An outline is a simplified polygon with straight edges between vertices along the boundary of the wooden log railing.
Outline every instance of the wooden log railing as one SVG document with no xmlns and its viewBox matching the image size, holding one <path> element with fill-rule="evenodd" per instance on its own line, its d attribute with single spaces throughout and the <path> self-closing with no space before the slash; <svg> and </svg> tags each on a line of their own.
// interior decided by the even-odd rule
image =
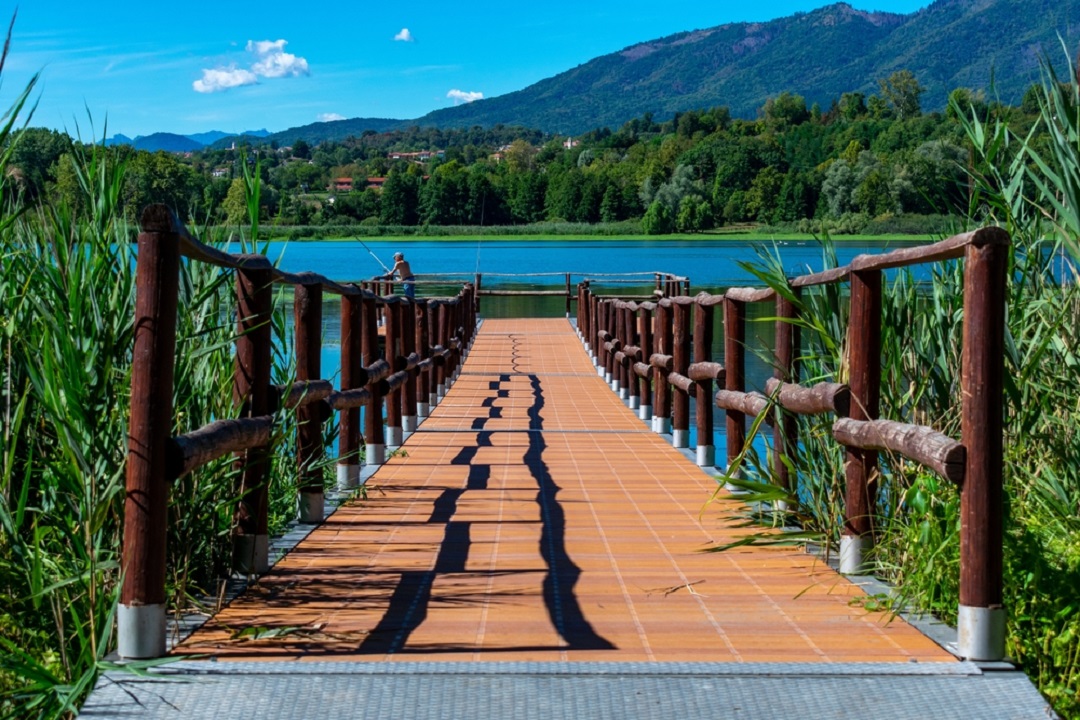
<svg viewBox="0 0 1080 720">
<path fill-rule="evenodd" d="M 578 328 L 599 369 L 616 391 L 627 389 L 634 378 L 642 380 L 638 397 L 645 398 L 652 384 L 652 430 L 670 435 L 674 447 L 687 447 L 689 399 L 695 399 L 699 465 L 712 466 L 712 405 L 726 411 L 727 473 L 734 473 L 746 441 L 747 418 L 759 417 L 773 427 L 772 466 L 776 482 L 794 495 L 799 490 L 790 470 L 798 443 L 795 415 L 835 413 L 833 437 L 845 447 L 845 508 L 840 550 L 842 572 L 865 573 L 873 538 L 879 451 L 899 455 L 924 465 L 959 485 L 961 496 L 961 539 L 959 655 L 975 660 L 1000 660 L 1004 655 L 1004 611 L 1002 605 L 1002 480 L 1003 384 L 1006 269 L 1010 239 L 1002 229 L 984 228 L 929 245 L 855 258 L 849 265 L 789 279 L 782 293 L 770 288 L 731 288 L 721 295 L 700 294 L 689 298 L 689 283 L 669 276 L 655 278 L 658 302 L 633 303 L 597 294 L 589 282 L 578 285 Z M 927 427 L 880 418 L 882 272 L 887 269 L 961 258 L 965 260 L 963 343 L 960 382 L 962 431 L 959 442 Z M 851 286 L 848 331 L 848 384 L 822 383 L 809 387 L 799 385 L 798 310 L 803 289 L 846 282 Z M 775 303 L 775 369 L 764 394 L 746 389 L 745 368 L 747 304 Z M 712 309 L 720 304 L 724 312 L 723 365 L 712 362 Z M 713 381 L 723 386 L 712 395 Z"/>
<path fill-rule="evenodd" d="M 464 281 L 454 297 L 409 300 L 375 293 L 392 285 L 338 283 L 315 273 L 284 273 L 263 256 L 230 254 L 197 241 L 164 205 L 153 205 L 144 210 L 138 239 L 137 286 L 122 564 L 123 580 L 118 617 L 119 655 L 128 659 L 161 657 L 165 651 L 165 588 L 167 509 L 170 484 L 214 460 L 235 454 L 240 475 L 240 498 L 234 521 L 233 569 L 243 573 L 261 573 L 269 567 L 268 506 L 269 469 L 278 410 L 295 410 L 298 430 L 298 520 L 320 523 L 324 516 L 323 477 L 323 426 L 334 412 L 339 412 L 338 485 L 344 490 L 362 483 L 361 448 L 365 465 L 378 466 L 385 459 L 384 407 L 388 418 L 392 444 L 400 444 L 404 433 L 414 429 L 421 399 L 426 402 L 436 374 L 440 393 L 445 393 L 470 345 L 477 322 L 474 286 Z M 181 257 L 218 266 L 235 272 L 238 326 L 233 394 L 238 417 L 221 419 L 174 438 L 173 389 Z M 271 385 L 273 283 L 292 285 L 295 336 L 296 382 L 281 386 Z M 320 377 L 323 297 L 327 293 L 341 295 L 341 389 Z M 384 316 L 384 350 L 380 348 L 379 315 Z M 363 434 L 359 425 L 361 407 L 366 408 Z"/>
</svg>

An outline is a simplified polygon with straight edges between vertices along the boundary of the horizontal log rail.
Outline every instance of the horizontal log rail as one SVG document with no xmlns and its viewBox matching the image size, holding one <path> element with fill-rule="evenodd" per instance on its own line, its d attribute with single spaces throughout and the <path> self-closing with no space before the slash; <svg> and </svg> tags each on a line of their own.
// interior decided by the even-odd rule
<svg viewBox="0 0 1080 720">
<path fill-rule="evenodd" d="M 654 300 L 643 302 L 602 294 L 585 281 L 578 286 L 578 328 L 588 349 L 594 352 L 598 370 L 628 402 L 649 410 L 654 431 L 670 434 L 674 447 L 686 447 L 691 399 L 696 402 L 697 458 L 700 465 L 712 466 L 712 405 L 726 411 L 728 473 L 736 474 L 745 449 L 748 418 L 759 418 L 773 426 L 772 471 L 776 482 L 797 499 L 797 475 L 790 470 L 798 455 L 797 415 L 836 414 L 832 435 L 845 449 L 845 508 L 839 560 L 842 572 L 863 572 L 873 543 L 879 452 L 893 453 L 918 463 L 961 486 L 960 655 L 977 660 L 1000 660 L 1004 655 L 1002 595 L 1002 411 L 1006 270 L 1010 238 L 1003 229 L 988 227 L 950 237 L 940 242 L 878 254 L 857 255 L 848 265 L 788 278 L 786 288 L 734 287 L 721 294 L 700 293 L 691 298 L 687 281 L 658 277 Z M 959 442 L 927 427 L 878 418 L 881 375 L 882 274 L 888 269 L 965 259 L 963 357 L 958 373 L 962 434 Z M 823 382 L 807 387 L 798 383 L 800 295 L 824 284 L 850 284 L 850 319 L 847 331 L 847 384 Z M 746 306 L 751 303 L 775 303 L 775 369 L 764 394 L 745 387 Z M 714 309 L 723 309 L 723 364 L 711 359 Z"/>
<path fill-rule="evenodd" d="M 770 406 L 769 398 L 757 391 L 745 392 L 720 390 L 715 393 L 715 406 L 721 409 L 736 411 L 752 417 L 756 417 L 766 412 Z M 769 425 L 773 424 L 773 419 L 771 415 L 766 415 L 765 420 Z"/>
<path fill-rule="evenodd" d="M 766 383 L 766 395 L 775 398 L 778 405 L 790 412 L 807 415 L 815 415 L 827 413 L 834 413 L 840 416 L 847 416 L 849 411 L 851 392 L 847 385 L 823 382 L 809 387 L 790 383 L 784 383 L 776 378 L 769 378 Z"/>
<path fill-rule="evenodd" d="M 885 451 L 899 454 L 932 469 L 940 475 L 959 485 L 963 484 L 965 471 L 966 451 L 962 444 L 929 427 L 886 420 L 858 421 L 847 418 L 838 418 L 833 425 L 833 435 L 842 444 L 863 449 Z"/>
<path fill-rule="evenodd" d="M 261 446 L 269 443 L 274 424 L 274 418 L 270 416 L 263 417 L 220 420 L 208 424 L 192 432 L 172 438 L 175 456 L 173 460 L 174 471 L 169 474 L 171 479 L 176 479 L 200 467 L 229 454 Z"/>
<path fill-rule="evenodd" d="M 314 380 L 297 382 L 287 386 L 280 385 L 274 386 L 276 405 L 288 409 L 294 409 L 324 400 L 333 393 L 333 384 L 326 380 Z"/>
</svg>

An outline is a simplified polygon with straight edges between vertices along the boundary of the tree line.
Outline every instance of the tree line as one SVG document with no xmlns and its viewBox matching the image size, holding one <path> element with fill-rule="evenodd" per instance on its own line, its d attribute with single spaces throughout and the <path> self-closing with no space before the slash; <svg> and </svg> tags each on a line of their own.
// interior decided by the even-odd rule
<svg viewBox="0 0 1080 720">
<path fill-rule="evenodd" d="M 247 219 L 242 177 L 245 166 L 261 175 L 264 222 L 283 226 L 506 226 L 536 223 L 638 223 L 645 234 L 690 233 L 749 223 L 806 230 L 827 226 L 835 232 L 856 232 L 902 218 L 920 219 L 966 206 L 968 151 L 957 113 L 1004 120 L 1015 128 L 1032 127 L 1039 110 L 1033 87 L 1018 107 L 987 101 L 982 93 L 963 88 L 953 91 L 947 112 L 923 114 L 919 102 L 924 89 L 909 71 L 900 71 L 881 81 L 879 94 L 845 93 L 824 110 L 787 91 L 767 100 L 754 120 L 733 118 L 726 107 L 686 111 L 659 123 L 648 112 L 616 129 L 600 128 L 574 139 L 545 135 L 539 131 L 505 126 L 451 130 L 420 128 L 382 133 L 367 131 L 339 142 L 248 145 L 183 154 L 138 151 L 126 146 L 98 149 L 126 165 L 120 199 L 132 218 L 147 202 L 167 202 L 183 218 L 206 224 L 241 224 Z M 76 202 L 79 197 L 75 155 L 86 148 L 58 131 L 30 129 L 10 148 L 15 188 L 29 197 Z M 440 150 L 429 160 L 391 159 L 392 151 Z M 352 190 L 334 189 L 339 178 L 351 179 Z"/>
</svg>

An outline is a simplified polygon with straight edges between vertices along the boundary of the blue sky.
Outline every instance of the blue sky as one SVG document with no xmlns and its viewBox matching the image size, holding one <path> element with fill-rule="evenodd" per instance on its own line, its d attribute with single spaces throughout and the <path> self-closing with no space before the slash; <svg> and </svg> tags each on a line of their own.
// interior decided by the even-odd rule
<svg viewBox="0 0 1080 720">
<path fill-rule="evenodd" d="M 301 2 L 238 3 L 200 0 L 166 3 L 126 0 L 91 3 L 51 0 L 34 0 L 20 7 L 1 89 L 4 108 L 34 72 L 40 71 L 39 104 L 32 124 L 78 132 L 87 140 L 100 135 L 107 119 L 109 134 L 143 135 L 158 131 L 188 134 L 216 130 L 231 132 L 264 128 L 275 131 L 327 119 L 359 117 L 415 118 L 437 108 L 511 92 L 602 55 L 669 34 L 733 22 L 766 20 L 829 4 L 812 0 L 777 0 L 771 3 L 632 0 L 549 0 L 545 3 L 493 2 L 340 2 L 311 5 Z M 872 4 L 853 2 L 860 9 L 910 13 L 925 5 L 927 0 L 874 0 Z"/>
</svg>

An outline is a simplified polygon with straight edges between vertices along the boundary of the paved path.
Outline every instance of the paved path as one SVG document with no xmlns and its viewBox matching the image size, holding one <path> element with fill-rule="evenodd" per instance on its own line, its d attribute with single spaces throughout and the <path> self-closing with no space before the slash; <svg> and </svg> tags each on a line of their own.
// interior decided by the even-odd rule
<svg viewBox="0 0 1080 720">
<path fill-rule="evenodd" d="M 343 506 L 244 594 L 173 651 L 238 662 L 183 663 L 174 673 L 214 678 L 173 690 L 173 684 L 127 682 L 123 691 L 161 709 L 161 717 L 211 717 L 215 701 L 259 717 L 418 717 L 926 717 L 1045 717 L 1042 701 L 1023 675 L 1013 672 L 988 673 L 956 659 L 906 622 L 863 609 L 864 591 L 803 551 L 784 548 L 751 548 L 716 554 L 701 551 L 745 533 L 730 520 L 733 500 L 712 498 L 717 483 L 633 416 L 599 377 L 566 320 L 487 320 L 447 398 L 370 481 L 367 498 Z M 104 684 L 84 710 L 89 717 L 125 706 L 125 694 Z"/>
</svg>

